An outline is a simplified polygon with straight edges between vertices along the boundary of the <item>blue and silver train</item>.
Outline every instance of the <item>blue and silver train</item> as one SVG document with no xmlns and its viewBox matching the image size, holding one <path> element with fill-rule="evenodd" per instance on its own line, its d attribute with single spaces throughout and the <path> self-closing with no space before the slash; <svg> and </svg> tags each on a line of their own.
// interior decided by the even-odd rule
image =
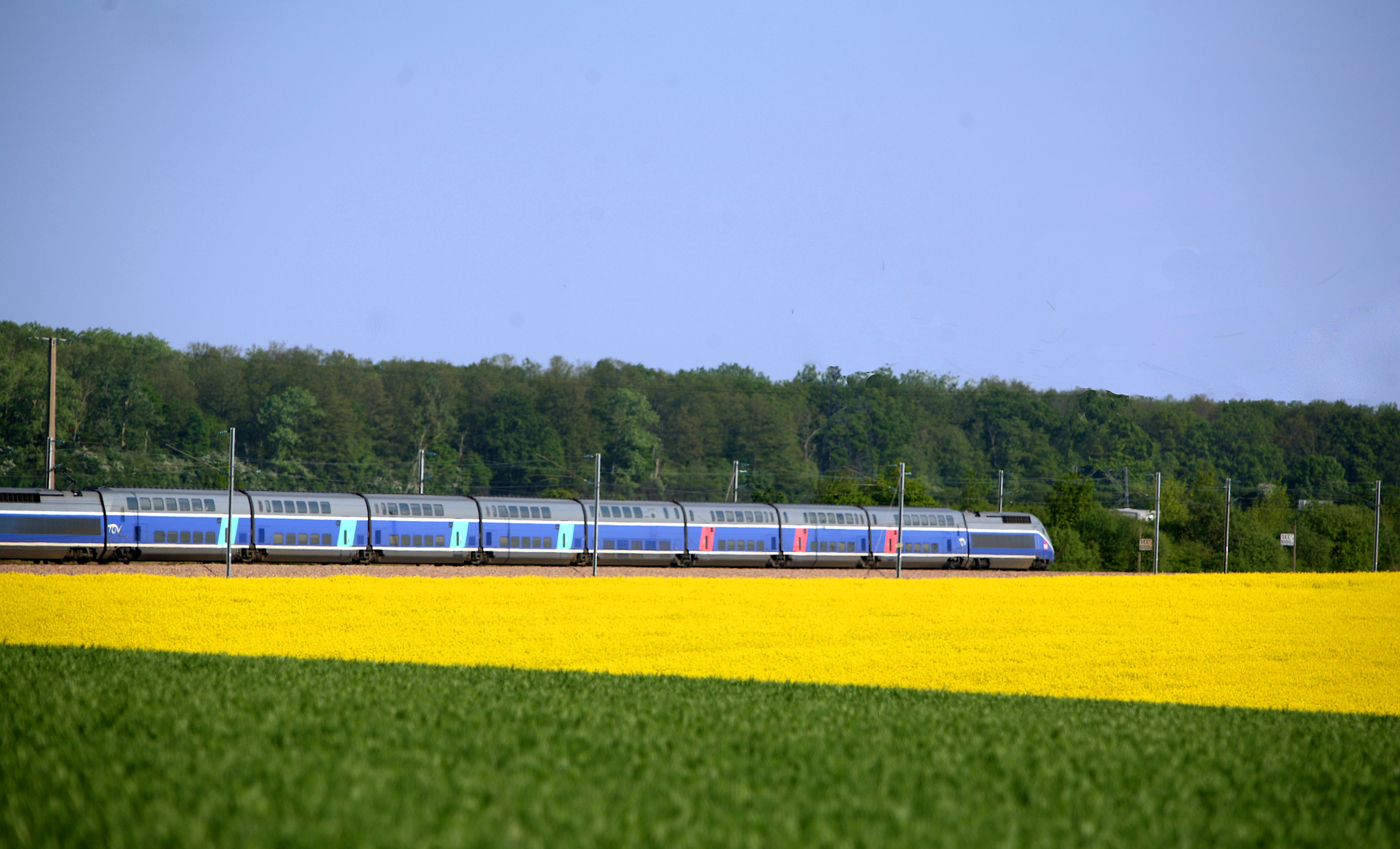
<svg viewBox="0 0 1400 849">
<path fill-rule="evenodd" d="M 905 508 L 902 529 L 894 508 L 803 504 L 606 500 L 599 505 L 567 499 L 236 490 L 231 511 L 227 491 L 102 487 L 84 490 L 0 489 L 0 559 L 90 562 L 173 561 L 223 562 L 230 533 L 238 562 L 550 565 L 587 564 L 595 547 L 601 565 L 777 567 L 890 567 L 902 547 L 905 568 L 1047 569 L 1055 558 L 1045 526 L 1032 514 L 1009 512 L 966 512 L 943 508 Z"/>
</svg>

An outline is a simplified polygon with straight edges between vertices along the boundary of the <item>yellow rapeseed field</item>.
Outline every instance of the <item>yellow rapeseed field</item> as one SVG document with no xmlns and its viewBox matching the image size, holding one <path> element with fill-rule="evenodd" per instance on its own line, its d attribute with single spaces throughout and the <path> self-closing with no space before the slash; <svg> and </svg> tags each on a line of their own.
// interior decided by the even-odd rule
<svg viewBox="0 0 1400 849">
<path fill-rule="evenodd" d="M 71 577 L 0 574 L 0 642 L 497 666 L 850 684 L 1400 715 L 1400 575 L 1263 575 L 920 580 L 621 578 L 592 579 L 508 578 L 367 578 L 219 580 L 123 575 Z"/>
</svg>

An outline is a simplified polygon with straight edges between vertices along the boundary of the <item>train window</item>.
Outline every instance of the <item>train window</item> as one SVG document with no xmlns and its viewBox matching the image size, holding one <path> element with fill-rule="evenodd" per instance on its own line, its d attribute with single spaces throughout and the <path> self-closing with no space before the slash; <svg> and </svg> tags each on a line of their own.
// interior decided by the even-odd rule
<svg viewBox="0 0 1400 849">
<path fill-rule="evenodd" d="M 152 510 L 151 498 L 143 497 L 139 499 L 142 510 Z"/>
<path fill-rule="evenodd" d="M 297 513 L 301 513 L 303 514 L 309 512 L 305 501 L 296 501 L 295 504 Z M 290 506 L 287 512 L 291 512 Z M 292 502 L 288 502 L 289 506 Z"/>
<path fill-rule="evenodd" d="M 530 509 L 531 518 L 535 518 L 536 519 L 541 518 L 541 514 L 540 509 L 536 506 L 531 506 Z"/>
<path fill-rule="evenodd" d="M 846 514 L 839 513 L 835 515 L 837 524 L 846 524 Z"/>
<path fill-rule="evenodd" d="M 308 507 L 309 505 L 309 512 L 313 514 L 319 514 L 319 504 L 315 501 L 310 501 Z"/>
<path fill-rule="evenodd" d="M 165 542 L 165 531 L 154 531 L 153 542 Z"/>
<path fill-rule="evenodd" d="M 754 515 L 752 511 L 744 511 L 744 521 L 750 523 L 754 522 Z"/>
<path fill-rule="evenodd" d="M 323 501 L 320 502 L 321 510 L 322 514 L 330 514 L 331 510 L 330 503 Z"/>
<path fill-rule="evenodd" d="M 693 509 L 692 511 L 689 511 L 689 517 L 691 521 L 695 521 Z"/>
<path fill-rule="evenodd" d="M 408 505 L 412 516 L 422 516 L 421 506 L 417 503 L 413 503 Z"/>
<path fill-rule="evenodd" d="M 618 518 L 622 518 L 622 511 L 620 507 L 616 505 L 613 505 L 611 511 L 613 517 Z"/>
<path fill-rule="evenodd" d="M 192 512 L 203 512 L 203 503 L 201 499 L 196 498 L 192 499 L 191 508 Z"/>
<path fill-rule="evenodd" d="M 508 507 L 508 514 L 510 518 L 519 518 L 519 511 L 517 506 L 512 505 Z"/>
<path fill-rule="evenodd" d="M 588 508 L 589 514 L 593 516 L 596 520 L 597 514 L 597 508 L 593 505 L 589 505 Z"/>
<path fill-rule="evenodd" d="M 321 534 L 321 544 L 329 546 L 330 545 L 334 545 L 333 534 Z"/>
<path fill-rule="evenodd" d="M 128 509 L 133 511 L 138 509 L 138 502 L 136 497 L 127 497 L 126 500 Z"/>
<path fill-rule="evenodd" d="M 552 518 L 551 513 L 551 507 L 545 506 L 541 508 L 543 518 L 548 519 Z M 441 515 L 440 509 L 438 515 Z"/>
<path fill-rule="evenodd" d="M 669 518 L 669 513 L 668 508 L 664 507 L 663 508 L 663 518 Z"/>
<path fill-rule="evenodd" d="M 445 547 L 445 540 L 443 535 L 439 535 L 435 537 L 435 545 L 438 547 Z"/>
<path fill-rule="evenodd" d="M 387 504 L 387 511 L 389 515 L 394 516 L 399 515 L 399 504 L 391 502 Z"/>
<path fill-rule="evenodd" d="M 633 516 L 632 508 L 629 506 L 623 506 L 622 509 L 624 517 L 628 518 L 632 518 Z"/>
<path fill-rule="evenodd" d="M 164 511 L 165 507 L 164 504 L 164 499 L 160 498 L 154 498 L 153 501 L 153 510 L 158 511 Z"/>
<path fill-rule="evenodd" d="M 734 522 L 734 516 L 732 511 L 723 511 L 723 521 L 728 522 Z"/>
<path fill-rule="evenodd" d="M 761 552 L 765 550 L 765 546 L 764 542 L 760 538 L 756 543 L 757 550 Z"/>
<path fill-rule="evenodd" d="M 204 541 L 204 533 L 199 531 L 195 531 L 192 535 L 192 542 L 198 544 L 202 544 Z"/>
<path fill-rule="evenodd" d="M 283 513 L 283 502 L 279 500 L 275 500 L 271 502 L 274 513 Z"/>
<path fill-rule="evenodd" d="M 783 511 L 782 515 L 783 517 L 783 521 L 786 522 L 788 521 L 787 511 Z"/>
<path fill-rule="evenodd" d="M 213 499 L 204 499 L 204 508 L 205 512 L 213 512 L 216 508 Z"/>
<path fill-rule="evenodd" d="M 186 498 L 178 499 L 179 510 L 184 511 L 190 511 L 189 500 Z M 177 509 L 177 508 L 171 505 L 170 509 Z"/>
<path fill-rule="evenodd" d="M 433 514 L 436 516 L 444 516 L 444 509 L 443 505 L 439 504 L 433 504 Z"/>
</svg>

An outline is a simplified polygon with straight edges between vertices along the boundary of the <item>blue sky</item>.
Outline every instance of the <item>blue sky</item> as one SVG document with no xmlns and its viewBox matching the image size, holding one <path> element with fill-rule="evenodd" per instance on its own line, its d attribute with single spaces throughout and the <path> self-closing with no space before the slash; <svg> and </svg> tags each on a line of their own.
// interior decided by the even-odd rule
<svg viewBox="0 0 1400 849">
<path fill-rule="evenodd" d="M 1400 4 L 606 3 L 218 3 L 110 1 L 0 4 L 0 318 L 159 335 L 175 343 L 312 345 L 367 356 L 473 361 L 495 354 L 589 362 L 608 356 L 670 370 L 737 362 L 786 379 L 807 363 L 859 372 L 883 366 L 1139 394 L 1393 403 L 1400 394 Z"/>
</svg>

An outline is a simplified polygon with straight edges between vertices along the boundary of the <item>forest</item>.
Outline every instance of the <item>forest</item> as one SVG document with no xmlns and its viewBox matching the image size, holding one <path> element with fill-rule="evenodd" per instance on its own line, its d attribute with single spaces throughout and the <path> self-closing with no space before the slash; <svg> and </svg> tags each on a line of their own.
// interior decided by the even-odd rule
<svg viewBox="0 0 1400 849">
<path fill-rule="evenodd" d="M 1061 569 L 1138 569 L 1140 537 L 1152 535 L 1151 523 L 1120 511 L 1155 509 L 1154 473 L 1161 473 L 1161 568 L 1177 573 L 1222 570 L 1229 480 L 1230 570 L 1277 571 L 1298 570 L 1369 570 L 1372 564 L 1375 481 L 1382 481 L 1380 569 L 1400 568 L 1400 524 L 1392 507 L 1400 480 L 1400 413 L 1395 405 L 1135 397 L 1096 389 L 1038 390 L 1016 381 L 886 369 L 851 373 L 808 365 L 789 379 L 774 379 L 738 363 L 673 373 L 609 359 L 577 364 L 556 356 L 546 365 L 503 354 L 468 365 L 410 360 L 371 362 L 348 353 L 274 344 L 244 349 L 195 344 L 179 351 L 157 337 L 94 329 L 80 331 L 0 321 L 0 487 L 42 486 L 49 378 L 48 346 L 34 337 L 57 337 L 57 472 L 60 486 L 143 485 L 218 488 L 227 486 L 228 429 L 236 429 L 236 482 L 241 489 L 417 492 L 422 451 L 425 491 L 442 494 L 592 495 L 594 454 L 601 454 L 604 497 L 887 504 L 897 497 L 898 463 L 906 464 L 905 503 L 985 509 L 1033 511 L 1049 526 Z M 1284 532 L 1297 534 L 1296 550 L 1279 545 Z"/>
</svg>

